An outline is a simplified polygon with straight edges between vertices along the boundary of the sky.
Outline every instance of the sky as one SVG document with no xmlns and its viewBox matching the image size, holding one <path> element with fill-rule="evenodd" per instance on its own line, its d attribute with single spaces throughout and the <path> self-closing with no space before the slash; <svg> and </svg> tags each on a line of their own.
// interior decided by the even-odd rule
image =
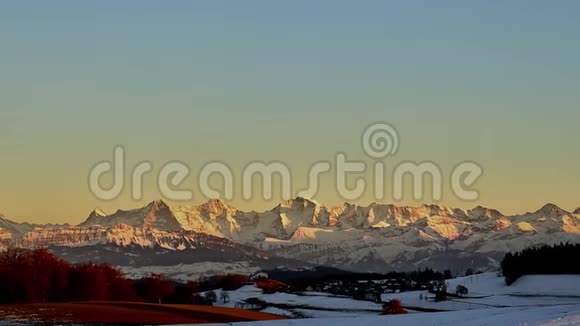
<svg viewBox="0 0 580 326">
<path fill-rule="evenodd" d="M 352 160 L 376 162 L 361 149 L 361 135 L 365 127 L 381 120 L 395 127 L 400 137 L 399 151 L 384 161 L 388 171 L 401 162 L 435 161 L 446 177 L 459 162 L 474 161 L 485 171 L 474 186 L 480 197 L 474 201 L 459 200 L 446 188 L 440 204 L 464 208 L 485 205 L 509 214 L 536 210 L 548 201 L 569 210 L 579 207 L 580 161 L 580 127 L 580 2 L 576 1 L 288 1 L 4 1 L 0 2 L 0 211 L 12 220 L 45 223 L 81 223 L 95 206 L 107 211 L 138 207 L 161 197 L 154 174 L 167 162 L 180 161 L 190 166 L 191 174 L 182 187 L 193 189 L 194 199 L 178 204 L 198 204 L 207 200 L 196 188 L 196 175 L 207 162 L 222 161 L 234 170 L 236 192 L 230 204 L 243 209 L 267 210 L 281 199 L 278 191 L 270 202 L 259 198 L 244 200 L 240 194 L 242 169 L 252 161 L 282 161 L 291 168 L 295 187 L 305 185 L 310 165 L 322 160 L 332 160 L 339 151 Z M 116 200 L 102 201 L 89 190 L 88 176 L 95 163 L 110 159 L 115 145 L 124 146 L 129 169 L 142 161 L 151 161 L 155 171 L 144 178 L 144 198 L 134 201 L 127 186 Z M 321 188 L 315 199 L 330 206 L 344 201 L 336 191 L 332 175 L 321 176 Z M 396 204 L 414 205 L 431 200 L 414 201 L 409 190 L 404 200 Z M 375 200 L 369 192 L 356 202 L 365 205 Z M 382 202 L 394 202 L 387 196 Z"/>
</svg>

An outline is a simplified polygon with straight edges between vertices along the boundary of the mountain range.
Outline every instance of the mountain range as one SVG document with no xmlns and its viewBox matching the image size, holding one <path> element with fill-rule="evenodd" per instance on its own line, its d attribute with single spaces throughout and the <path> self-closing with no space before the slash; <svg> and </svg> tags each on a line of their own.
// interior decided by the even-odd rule
<svg viewBox="0 0 580 326">
<path fill-rule="evenodd" d="M 531 246 L 564 242 L 580 242 L 580 208 L 570 212 L 550 203 L 536 211 L 508 217 L 497 210 L 479 206 L 469 210 L 433 205 L 414 207 L 374 203 L 367 206 L 346 203 L 333 207 L 327 207 L 309 199 L 299 197 L 282 203 L 265 212 L 241 211 L 219 200 L 211 200 L 199 206 L 171 206 L 159 199 L 141 208 L 117 211 L 110 215 L 96 208 L 80 225 L 43 225 L 13 222 L 0 214 L 0 249 L 11 247 L 33 248 L 47 247 L 63 258 L 75 262 L 87 261 L 108 262 L 119 266 L 131 276 L 139 277 L 150 272 L 164 272 L 177 279 L 186 279 L 214 273 L 245 272 L 268 268 L 310 268 L 316 266 L 326 266 L 361 272 L 385 272 L 393 270 L 404 271 L 427 267 L 459 273 L 468 268 L 480 270 L 492 270 L 497 268 L 504 254 Z"/>
</svg>

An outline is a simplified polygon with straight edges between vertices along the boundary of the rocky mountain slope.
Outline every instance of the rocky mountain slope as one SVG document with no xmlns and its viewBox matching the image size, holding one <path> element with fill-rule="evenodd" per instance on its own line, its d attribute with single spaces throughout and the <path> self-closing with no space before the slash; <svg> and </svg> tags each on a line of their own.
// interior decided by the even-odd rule
<svg viewBox="0 0 580 326">
<path fill-rule="evenodd" d="M 45 226 L 14 223 L 0 216 L 0 246 L 34 247 L 47 246 L 74 261 L 87 259 L 110 262 L 121 265 L 148 265 L 188 264 L 199 262 L 257 262 L 271 267 L 277 264 L 288 266 L 324 265 L 359 271 L 411 270 L 422 266 L 459 272 L 468 269 L 495 269 L 505 252 L 519 250 L 532 245 L 580 241 L 580 208 L 570 213 L 550 203 L 536 211 L 514 216 L 507 216 L 496 210 L 479 206 L 469 211 L 435 205 L 413 207 L 374 203 L 366 207 L 347 203 L 330 208 L 301 197 L 281 203 L 266 212 L 246 212 L 238 210 L 219 200 L 211 200 L 199 206 L 170 206 L 161 200 L 155 201 L 141 208 L 107 214 L 97 208 L 79 226 Z"/>
</svg>

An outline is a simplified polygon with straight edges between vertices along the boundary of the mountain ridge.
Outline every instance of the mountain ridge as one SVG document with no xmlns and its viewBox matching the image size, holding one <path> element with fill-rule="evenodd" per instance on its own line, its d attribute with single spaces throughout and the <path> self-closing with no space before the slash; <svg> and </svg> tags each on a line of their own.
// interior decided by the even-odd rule
<svg viewBox="0 0 580 326">
<path fill-rule="evenodd" d="M 399 206 L 392 204 L 372 203 L 367 206 L 345 203 L 330 207 L 304 197 L 299 197 L 282 202 L 269 210 L 260 212 L 239 210 L 219 199 L 211 199 L 199 205 L 170 206 L 162 200 L 155 200 L 144 206 L 127 210 L 118 209 L 115 213 L 109 214 L 98 208 L 94 209 L 83 222 L 79 223 L 78 227 L 89 227 L 98 225 L 109 228 L 124 224 L 136 227 L 157 229 L 163 231 L 193 231 L 236 240 L 246 240 L 239 237 L 241 230 L 253 227 L 257 230 L 250 237 L 261 234 L 283 238 L 290 238 L 299 227 L 315 227 L 345 229 L 353 228 L 358 229 L 401 227 L 416 225 L 424 227 L 432 227 L 454 223 L 459 224 L 470 223 L 478 227 L 502 229 L 512 224 L 536 222 L 565 216 L 569 217 L 568 223 L 575 224 L 575 216 L 580 211 L 580 207 L 571 213 L 550 202 L 534 212 L 512 215 L 506 215 L 495 209 L 479 206 L 466 210 L 434 204 L 425 204 L 418 206 Z M 59 227 L 49 224 L 45 225 L 13 222 L 0 214 L 0 229 L 20 236 L 38 227 Z"/>
<path fill-rule="evenodd" d="M 126 261 L 118 258 L 119 250 L 131 252 L 140 247 L 139 255 L 147 252 L 163 261 L 158 250 L 177 253 L 182 252 L 187 261 L 187 253 L 196 254 L 206 246 L 205 257 L 220 257 L 229 261 L 239 259 L 243 262 L 253 255 L 260 261 L 279 258 L 281 262 L 303 262 L 358 271 L 382 271 L 386 268 L 399 270 L 429 267 L 461 270 L 476 261 L 476 267 L 486 270 L 496 268 L 505 252 L 519 250 L 529 246 L 567 242 L 580 242 L 580 215 L 565 210 L 553 204 L 547 204 L 535 211 L 517 215 L 506 215 L 495 209 L 479 206 L 466 210 L 434 204 L 415 206 L 399 206 L 392 204 L 372 203 L 367 206 L 348 203 L 328 207 L 309 199 L 298 197 L 281 203 L 270 209 L 260 212 L 239 210 L 221 200 L 213 199 L 199 205 L 170 206 L 162 200 L 153 201 L 142 207 L 107 214 L 99 209 L 94 209 L 84 221 L 74 226 L 46 226 L 14 223 L 4 218 L 0 219 L 0 248 L 12 246 L 30 247 L 45 246 L 68 252 L 73 248 L 81 258 L 83 250 L 93 253 L 105 250 L 99 257 L 109 257 L 115 261 Z M 246 250 L 245 255 L 223 255 L 227 251 L 232 251 L 236 244 L 242 247 L 257 248 L 256 252 Z"/>
</svg>

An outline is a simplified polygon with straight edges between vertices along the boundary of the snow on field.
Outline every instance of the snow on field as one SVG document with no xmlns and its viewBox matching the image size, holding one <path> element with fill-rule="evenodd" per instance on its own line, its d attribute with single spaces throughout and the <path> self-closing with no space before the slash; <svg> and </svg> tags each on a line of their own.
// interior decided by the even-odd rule
<svg viewBox="0 0 580 326">
<path fill-rule="evenodd" d="M 310 307 L 326 309 L 338 309 L 346 311 L 354 311 L 358 310 L 363 311 L 375 311 L 378 313 L 382 311 L 382 305 L 367 301 L 361 301 L 348 298 L 313 296 L 305 296 L 283 293 L 277 293 L 273 294 L 260 296 L 259 298 L 269 303 L 278 304 L 286 304 L 304 307 Z"/>
<path fill-rule="evenodd" d="M 304 318 L 347 318 L 369 316 L 376 316 L 379 314 L 376 312 L 352 311 L 351 312 L 333 311 L 323 310 L 301 309 L 293 309 L 293 311 L 299 315 Z M 267 312 L 263 310 L 262 312 Z"/>
<path fill-rule="evenodd" d="M 272 305 L 284 305 L 293 306 L 306 309 L 310 308 L 332 310 L 340 310 L 346 312 L 357 312 L 379 314 L 382 310 L 382 305 L 366 301 L 355 300 L 347 297 L 337 297 L 324 293 L 310 293 L 307 295 L 302 295 L 285 293 L 263 294 L 262 290 L 252 285 L 246 285 L 235 291 L 228 291 L 230 299 L 228 303 L 219 302 L 215 305 L 230 307 L 234 307 L 237 303 L 250 298 L 257 298 Z"/>
<path fill-rule="evenodd" d="M 525 276 L 520 279 L 510 286 L 511 290 L 511 294 L 526 295 L 560 296 L 575 296 L 580 297 L 580 275 L 531 275 L 529 276 Z"/>
<path fill-rule="evenodd" d="M 420 308 L 444 311 L 469 310 L 513 307 L 522 308 L 530 308 L 560 305 L 580 305 L 580 275 L 544 275 L 524 276 L 511 286 L 506 286 L 503 277 L 499 277 L 494 273 L 486 273 L 476 275 L 448 280 L 449 289 L 452 293 L 457 285 L 465 285 L 469 290 L 468 296 L 461 298 L 450 297 L 448 301 L 436 302 L 432 300 L 433 295 L 425 291 L 417 291 L 388 294 L 384 294 L 382 298 L 384 302 L 394 299 L 399 299 L 408 309 Z M 263 294 L 261 290 L 253 285 L 247 285 L 235 291 L 229 291 L 230 301 L 225 304 L 218 302 L 220 306 L 233 307 L 238 303 L 250 298 L 257 298 L 285 312 L 283 313 L 272 313 L 286 315 L 291 312 L 298 316 L 311 317 L 332 317 L 362 315 L 376 315 L 382 311 L 381 305 L 372 302 L 355 300 L 348 297 L 337 297 L 326 293 L 306 292 L 301 295 L 284 293 Z"/>
<path fill-rule="evenodd" d="M 496 294 L 531 295 L 554 296 L 580 296 L 580 275 L 529 275 L 519 278 L 515 283 L 510 286 L 506 286 L 503 277 L 499 277 L 494 273 L 486 273 L 449 280 L 449 288 L 454 290 L 457 285 L 463 285 L 469 288 L 471 294 Z"/>
<path fill-rule="evenodd" d="M 219 301 L 215 304 L 219 306 L 230 307 L 234 307 L 238 303 L 250 298 L 260 298 L 263 294 L 262 290 L 258 288 L 253 285 L 246 285 L 235 291 L 229 291 L 227 292 L 230 298 L 229 302 L 224 304 L 223 302 L 218 300 Z"/>
<path fill-rule="evenodd" d="M 361 301 L 355 300 L 349 297 L 339 296 L 334 296 L 328 293 L 306 292 L 302 294 L 277 293 L 273 294 L 263 294 L 262 290 L 252 285 L 246 285 L 237 290 L 227 292 L 230 299 L 226 304 L 219 300 L 215 305 L 227 307 L 236 307 L 236 304 L 244 301 L 250 298 L 256 298 L 266 303 L 269 307 L 260 311 L 268 313 L 296 318 L 332 318 L 362 316 L 378 316 L 382 311 L 382 305 L 366 301 Z M 217 291 L 219 297 L 220 290 Z"/>
<path fill-rule="evenodd" d="M 392 294 L 386 294 L 382 296 L 383 301 L 394 299 L 400 299 L 404 306 L 443 310 L 460 310 L 487 309 L 497 307 L 535 307 L 559 305 L 571 305 L 580 304 L 580 275 L 538 275 L 524 276 L 510 286 L 506 286 L 503 277 L 499 277 L 494 273 L 486 273 L 453 279 L 448 281 L 448 291 L 453 293 L 457 285 L 467 286 L 469 293 L 465 298 L 450 298 L 446 301 L 436 302 L 428 299 L 434 296 L 426 291 L 417 291 Z"/>
<path fill-rule="evenodd" d="M 264 325 L 283 326 L 308 326 L 329 325 L 338 326 L 371 324 L 405 326 L 409 325 L 428 326 L 462 325 L 471 326 L 496 325 L 555 326 L 580 325 L 580 275 L 536 275 L 523 277 L 511 286 L 506 286 L 503 278 L 493 273 L 475 275 L 448 280 L 449 291 L 453 291 L 457 285 L 466 286 L 469 290 L 468 296 L 461 298 L 450 298 L 446 301 L 438 302 L 424 298 L 434 296 L 426 291 L 407 292 L 383 295 L 383 301 L 398 298 L 407 307 L 435 309 L 443 312 L 413 312 L 407 315 L 391 316 L 378 316 L 382 305 L 370 302 L 354 300 L 346 297 L 335 297 L 327 293 L 307 292 L 301 295 L 283 293 L 263 294 L 261 290 L 252 285 L 247 285 L 235 291 L 228 292 L 232 301 L 224 305 L 233 307 L 236 303 L 249 298 L 256 298 L 273 305 L 262 311 L 292 317 L 302 317 L 307 319 L 293 319 L 285 321 L 242 323 L 236 325 L 260 326 Z"/>
<path fill-rule="evenodd" d="M 293 316 L 293 313 L 287 310 L 285 310 L 273 307 L 268 307 L 268 308 L 261 310 L 261 312 L 266 313 L 282 316 L 291 317 Z"/>
<path fill-rule="evenodd" d="M 422 313 L 392 316 L 340 318 L 296 319 L 290 320 L 259 322 L 237 323 L 234 325 L 245 326 L 324 326 L 328 325 L 339 326 L 363 325 L 424 326 L 501 326 L 505 325 L 538 326 L 565 326 L 580 325 L 580 305 L 564 306 L 533 308 L 512 308 L 463 311 L 432 313 Z"/>
</svg>

